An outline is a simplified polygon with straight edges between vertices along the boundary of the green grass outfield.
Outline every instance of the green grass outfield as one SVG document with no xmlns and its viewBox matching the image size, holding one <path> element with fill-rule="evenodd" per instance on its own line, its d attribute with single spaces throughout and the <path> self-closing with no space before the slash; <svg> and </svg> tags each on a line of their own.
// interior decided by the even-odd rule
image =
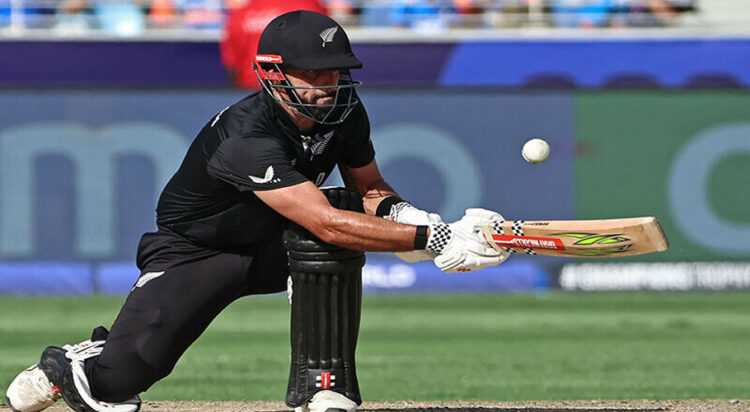
<svg viewBox="0 0 750 412">
<path fill-rule="evenodd" d="M 358 352 L 358 368 L 363 397 L 368 400 L 512 400 L 746 398 L 750 392 L 750 294 L 687 293 L 681 294 L 579 294 L 552 293 L 537 295 L 490 295 L 366 296 Z M 226 310 L 180 361 L 172 375 L 157 384 L 142 397 L 152 400 L 282 400 L 285 392 L 289 357 L 288 331 L 289 307 L 285 295 L 241 299 Z M 81 341 L 96 324 L 111 325 L 123 298 L 0 298 L 0 387 L 3 391 L 16 373 L 36 360 L 45 345 Z"/>
</svg>

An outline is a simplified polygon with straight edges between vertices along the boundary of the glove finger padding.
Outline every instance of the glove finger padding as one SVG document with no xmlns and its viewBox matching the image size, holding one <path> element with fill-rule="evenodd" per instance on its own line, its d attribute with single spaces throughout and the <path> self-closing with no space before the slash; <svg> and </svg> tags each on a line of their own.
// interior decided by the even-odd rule
<svg viewBox="0 0 750 412">
<path fill-rule="evenodd" d="M 496 252 L 493 254 L 486 254 L 484 250 L 469 250 L 456 247 L 452 248 L 448 247 L 441 255 L 437 256 L 434 260 L 436 266 L 447 273 L 464 272 L 479 270 L 485 267 L 498 265 L 507 259 L 508 254 Z"/>
<path fill-rule="evenodd" d="M 435 257 L 434 260 L 435 265 L 442 270 L 446 271 L 452 271 L 458 268 L 466 259 L 467 251 L 457 248 L 446 248 L 446 250 L 441 254 Z"/>
<path fill-rule="evenodd" d="M 504 220 L 503 216 L 499 213 L 491 210 L 480 208 L 470 208 L 465 210 L 465 217 L 468 216 L 475 217 L 479 218 L 483 220 Z"/>
<path fill-rule="evenodd" d="M 434 259 L 435 266 L 448 273 L 461 272 L 467 272 L 502 263 L 509 255 L 508 253 L 496 251 L 485 240 L 480 230 L 477 231 L 474 222 L 479 216 L 470 216 L 466 219 L 449 225 L 452 235 L 448 243 Z"/>
<path fill-rule="evenodd" d="M 454 223 L 468 231 L 475 232 L 481 232 L 481 227 L 484 222 L 492 220 L 504 220 L 503 216 L 496 212 L 490 210 L 479 208 L 470 208 L 465 210 L 465 215 L 458 221 Z"/>
</svg>

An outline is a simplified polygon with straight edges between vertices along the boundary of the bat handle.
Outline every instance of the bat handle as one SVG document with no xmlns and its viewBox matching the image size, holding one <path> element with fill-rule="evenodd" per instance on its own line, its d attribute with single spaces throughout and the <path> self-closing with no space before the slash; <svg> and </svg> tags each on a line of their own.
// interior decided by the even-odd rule
<svg viewBox="0 0 750 412">
<path fill-rule="evenodd" d="M 493 239 L 494 230 L 492 221 L 486 221 L 481 224 L 482 233 L 486 242 L 495 250 L 501 252 L 505 250 L 499 246 Z"/>
</svg>

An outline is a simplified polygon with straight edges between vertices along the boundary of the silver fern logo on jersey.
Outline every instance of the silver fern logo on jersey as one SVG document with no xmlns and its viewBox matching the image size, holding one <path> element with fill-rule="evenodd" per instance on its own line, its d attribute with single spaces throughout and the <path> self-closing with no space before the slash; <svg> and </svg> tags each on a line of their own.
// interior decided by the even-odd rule
<svg viewBox="0 0 750 412">
<path fill-rule="evenodd" d="M 329 43 L 333 41 L 333 37 L 334 37 L 339 27 L 335 26 L 323 30 L 319 35 L 323 41 L 322 46 L 322 47 L 326 47 L 326 43 Z"/>
</svg>

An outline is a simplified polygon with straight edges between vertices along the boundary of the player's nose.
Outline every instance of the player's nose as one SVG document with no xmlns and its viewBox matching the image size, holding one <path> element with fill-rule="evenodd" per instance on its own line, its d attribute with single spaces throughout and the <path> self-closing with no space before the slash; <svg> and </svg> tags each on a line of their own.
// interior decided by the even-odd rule
<svg viewBox="0 0 750 412">
<path fill-rule="evenodd" d="M 318 84 L 321 86 L 334 86 L 338 84 L 339 76 L 339 72 L 336 70 L 328 70 L 322 72 L 318 80 L 319 80 Z M 327 88 L 326 91 L 331 90 Z"/>
</svg>

